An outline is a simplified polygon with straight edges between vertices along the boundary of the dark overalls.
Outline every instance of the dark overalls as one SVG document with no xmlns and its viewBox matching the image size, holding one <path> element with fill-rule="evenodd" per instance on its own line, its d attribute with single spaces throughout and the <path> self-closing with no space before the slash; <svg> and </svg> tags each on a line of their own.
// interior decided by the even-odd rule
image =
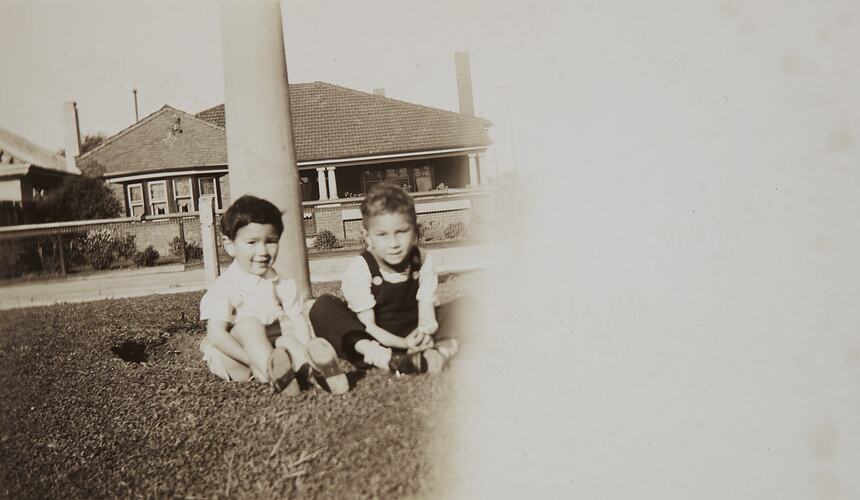
<svg viewBox="0 0 860 500">
<path fill-rule="evenodd" d="M 406 281 L 399 283 L 391 283 L 384 280 L 380 272 L 379 264 L 370 252 L 366 251 L 361 254 L 368 266 L 371 276 L 371 292 L 375 299 L 374 313 L 376 324 L 395 335 L 405 337 L 418 326 L 418 303 L 416 297 L 419 286 L 418 278 L 422 263 L 419 248 L 414 247 L 412 252 L 402 264 L 402 268 L 393 268 L 397 272 L 407 271 L 408 275 Z M 366 332 L 364 325 L 342 299 L 329 294 L 324 294 L 316 300 L 309 313 L 309 317 L 314 329 L 316 336 L 324 338 L 330 342 L 340 357 L 348 360 L 354 364 L 363 365 L 363 356 L 355 351 L 355 344 L 361 340 L 376 340 Z M 462 322 L 467 311 L 463 301 L 456 301 L 436 307 L 436 318 L 439 328 L 434 336 L 436 340 L 458 337 L 457 329 L 462 328 Z"/>
</svg>

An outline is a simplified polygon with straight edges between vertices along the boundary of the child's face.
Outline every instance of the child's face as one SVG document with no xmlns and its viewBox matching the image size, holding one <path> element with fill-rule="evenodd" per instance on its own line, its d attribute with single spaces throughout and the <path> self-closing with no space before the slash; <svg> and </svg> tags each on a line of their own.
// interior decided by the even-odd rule
<svg viewBox="0 0 860 500">
<path fill-rule="evenodd" d="M 278 251 L 279 236 L 275 227 L 271 224 L 251 223 L 240 228 L 237 232 L 235 239 L 231 240 L 225 237 L 224 245 L 229 255 L 233 257 L 242 270 L 258 276 L 264 275 L 276 258 Z"/>
<path fill-rule="evenodd" d="M 390 265 L 400 264 L 409 254 L 413 246 L 415 237 L 415 227 L 407 215 L 399 213 L 387 213 L 374 216 L 368 220 L 367 230 L 367 241 L 370 252 L 382 263 Z"/>
</svg>

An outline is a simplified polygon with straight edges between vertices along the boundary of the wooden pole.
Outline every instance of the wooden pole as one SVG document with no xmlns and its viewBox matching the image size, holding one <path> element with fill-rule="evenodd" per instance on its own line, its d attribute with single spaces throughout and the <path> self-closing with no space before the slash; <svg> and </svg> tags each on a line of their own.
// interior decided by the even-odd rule
<svg viewBox="0 0 860 500">
<path fill-rule="evenodd" d="M 205 195 L 200 197 L 199 202 L 199 212 L 201 228 L 201 242 L 203 253 L 205 278 L 207 287 L 211 285 L 217 278 L 220 273 L 220 266 L 218 258 L 216 233 L 214 223 L 214 214 L 215 200 L 213 195 Z"/>
<path fill-rule="evenodd" d="M 226 126 L 230 194 L 233 200 L 247 193 L 269 200 L 281 209 L 284 229 L 280 242 L 280 250 L 274 266 L 279 275 L 293 279 L 297 284 L 299 299 L 306 300 L 312 296 L 302 217 L 302 198 L 294 146 L 280 2 L 272 0 L 227 0 L 223 5 L 222 15 Z"/>
</svg>

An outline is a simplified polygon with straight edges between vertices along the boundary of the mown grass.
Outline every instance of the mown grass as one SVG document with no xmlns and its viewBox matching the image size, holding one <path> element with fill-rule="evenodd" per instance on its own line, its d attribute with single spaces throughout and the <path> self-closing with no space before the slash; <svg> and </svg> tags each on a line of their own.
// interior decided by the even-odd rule
<svg viewBox="0 0 860 500">
<path fill-rule="evenodd" d="M 257 383 L 226 383 L 207 373 L 197 348 L 205 327 L 197 320 L 200 292 L 3 311 L 0 317 L 0 402 L 0 497 L 9 498 L 175 497 L 180 498 L 390 497 L 438 495 L 444 491 L 445 458 L 434 451 L 455 442 L 447 415 L 456 382 L 456 368 L 436 376 L 399 377 L 374 371 L 350 373 L 356 385 L 349 393 L 335 397 L 314 385 L 293 398 L 271 394 L 269 388 Z M 111 350 L 126 340 L 145 345 L 146 363 L 124 362 Z M 441 284 L 442 301 L 472 288 L 475 279 L 464 274 Z M 338 289 L 336 283 L 315 285 L 315 294 Z"/>
</svg>

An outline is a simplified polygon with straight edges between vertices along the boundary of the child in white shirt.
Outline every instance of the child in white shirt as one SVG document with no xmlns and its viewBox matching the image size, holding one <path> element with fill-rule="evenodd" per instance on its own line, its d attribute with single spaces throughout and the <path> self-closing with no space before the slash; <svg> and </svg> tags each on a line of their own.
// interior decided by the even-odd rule
<svg viewBox="0 0 860 500">
<path fill-rule="evenodd" d="M 297 296 L 296 284 L 291 280 L 279 277 L 272 266 L 277 255 L 283 224 L 279 208 L 265 200 L 247 195 L 237 199 L 225 213 L 221 221 L 224 248 L 234 260 L 227 270 L 212 284 L 200 302 L 200 318 L 207 321 L 207 333 L 200 347 L 208 367 L 212 373 L 226 380 L 248 380 L 252 377 L 261 382 L 268 382 L 276 391 L 294 395 L 301 391 L 295 373 L 309 375 L 312 368 L 323 376 L 331 392 L 338 394 L 348 391 L 347 378 L 338 367 L 336 353 L 326 339 L 312 338 Z M 292 332 L 282 324 L 286 318 Z"/>
</svg>

